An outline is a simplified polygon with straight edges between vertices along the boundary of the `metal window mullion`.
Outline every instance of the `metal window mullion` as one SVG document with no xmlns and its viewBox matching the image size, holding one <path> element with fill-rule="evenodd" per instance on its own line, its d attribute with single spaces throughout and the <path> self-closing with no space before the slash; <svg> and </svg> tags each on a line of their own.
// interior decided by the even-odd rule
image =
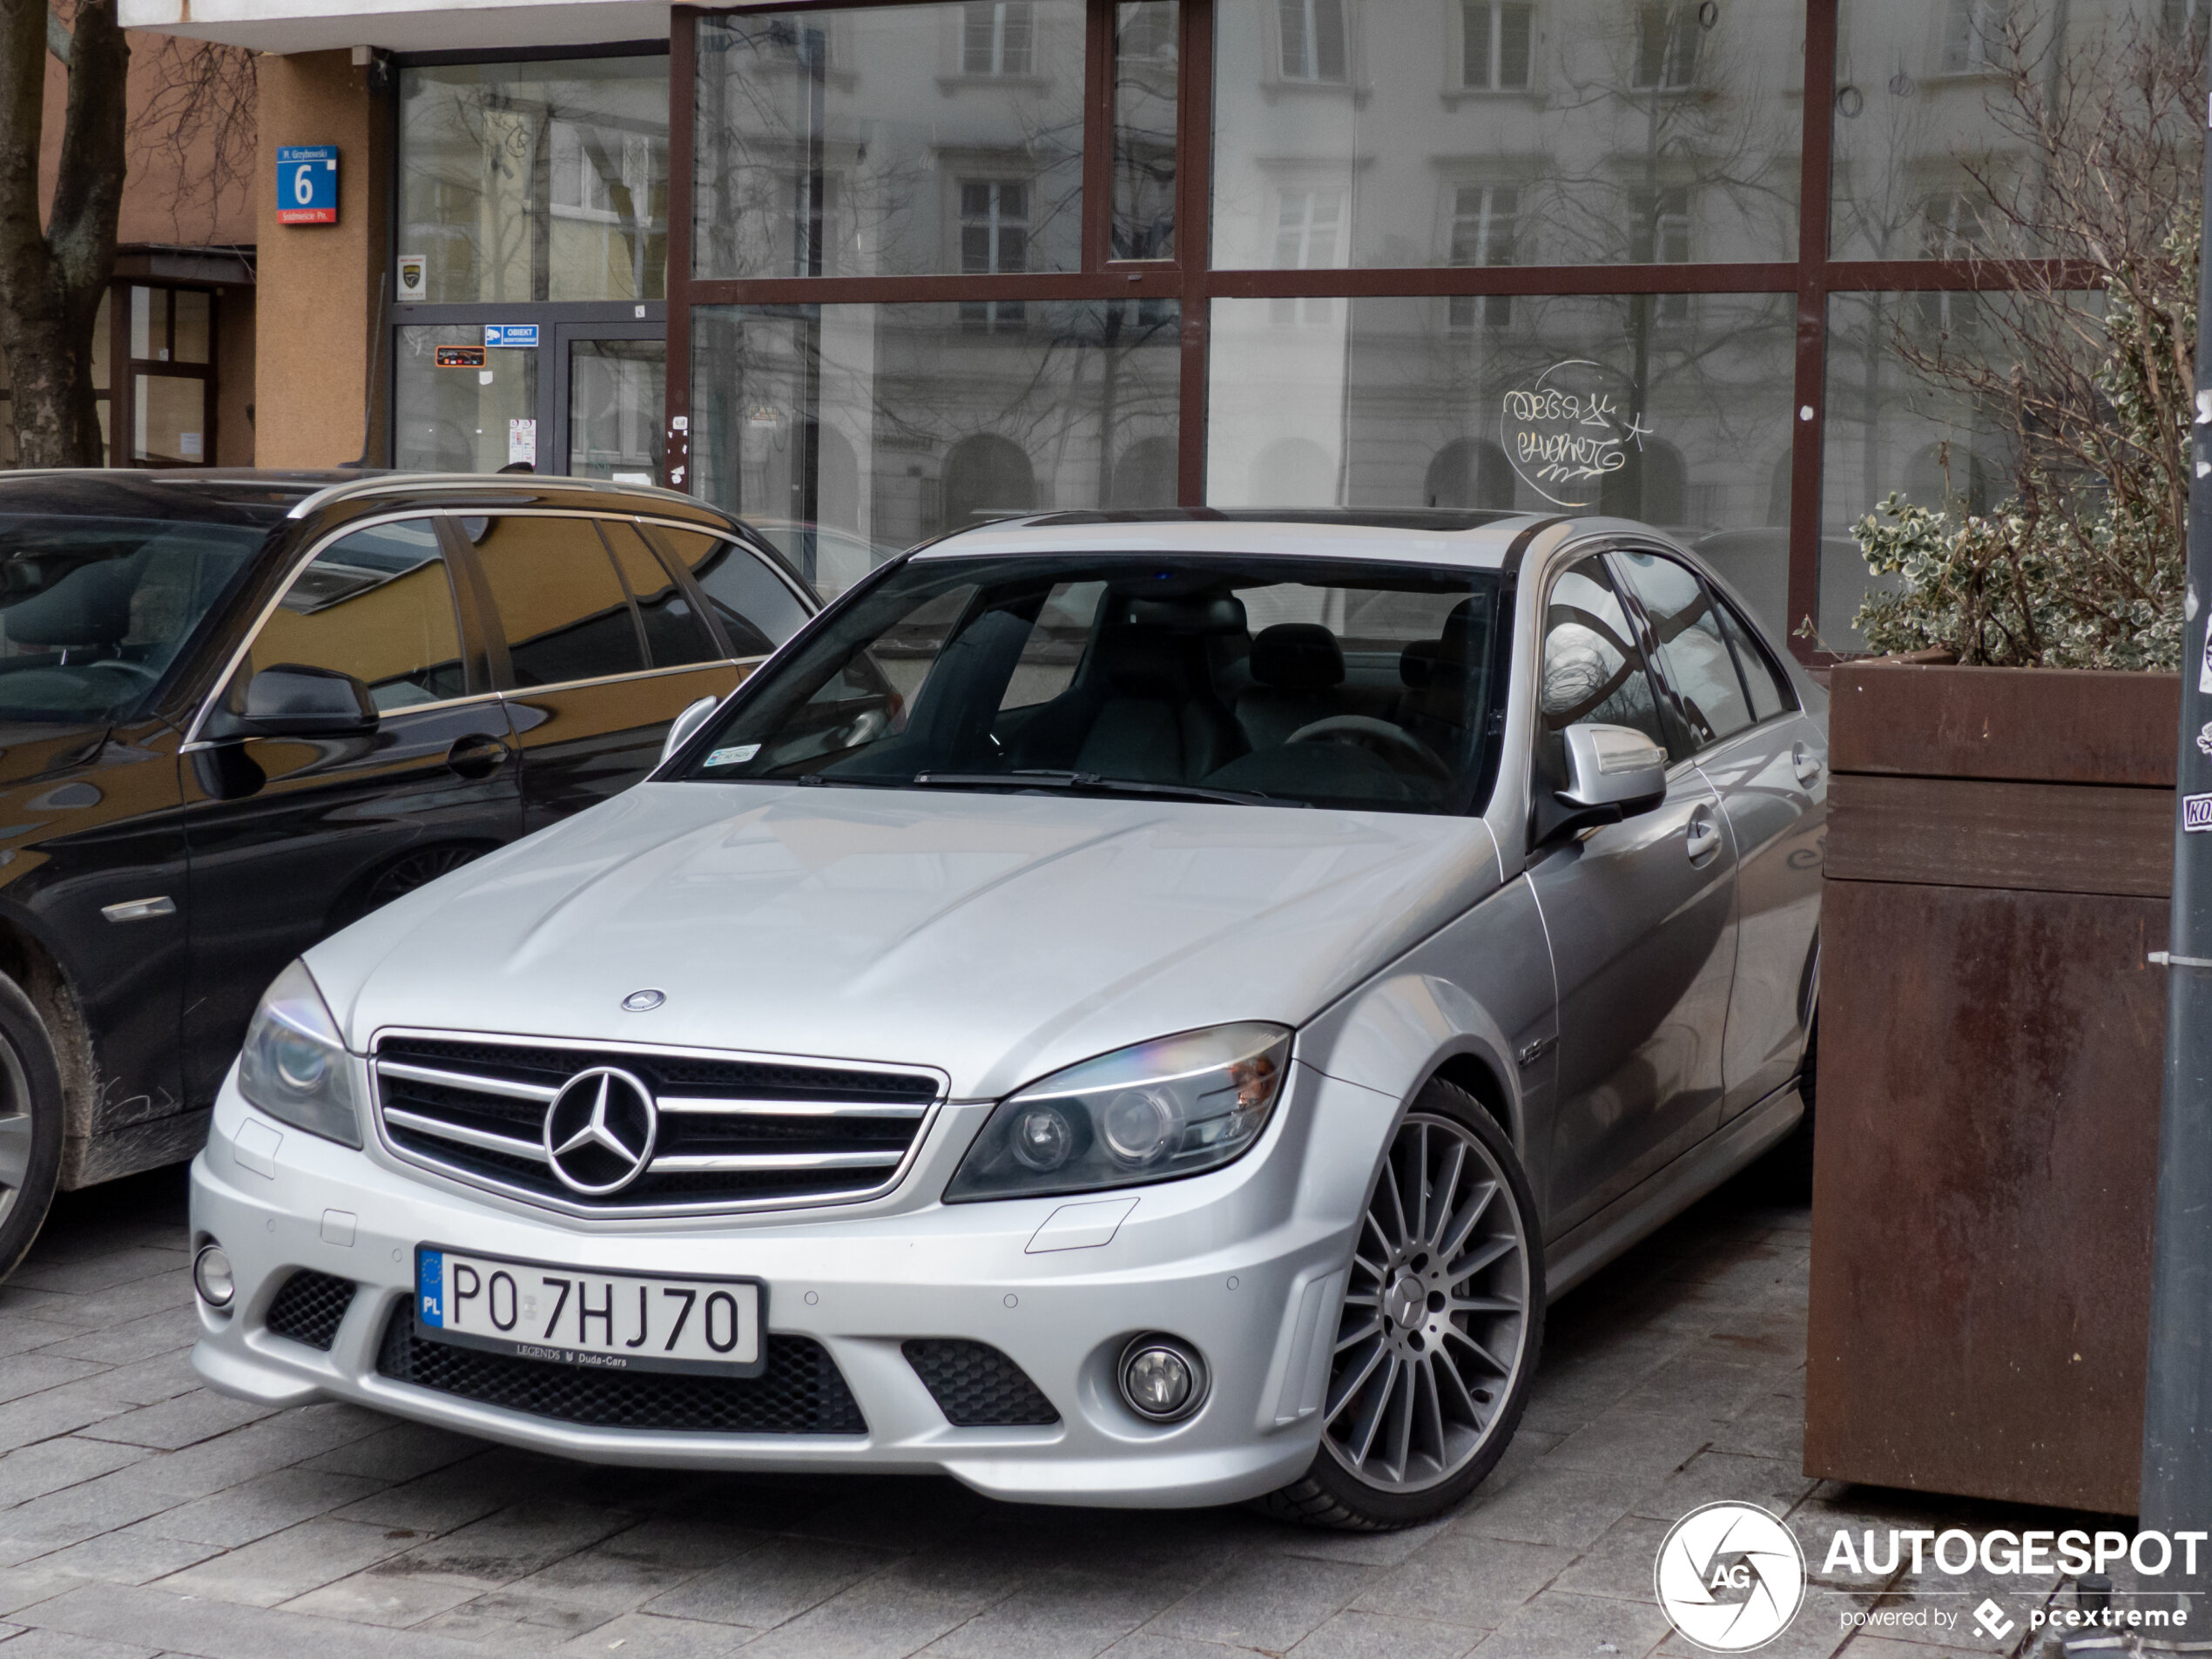
<svg viewBox="0 0 2212 1659">
<path fill-rule="evenodd" d="M 1787 648 L 1805 662 L 1813 660 L 1817 641 L 1797 633 L 1802 624 L 1818 628 L 1824 417 L 1824 388 L 1837 49 L 1840 0 L 1807 0 L 1799 199 L 1798 280 L 1797 292 L 1785 630 Z"/>
</svg>

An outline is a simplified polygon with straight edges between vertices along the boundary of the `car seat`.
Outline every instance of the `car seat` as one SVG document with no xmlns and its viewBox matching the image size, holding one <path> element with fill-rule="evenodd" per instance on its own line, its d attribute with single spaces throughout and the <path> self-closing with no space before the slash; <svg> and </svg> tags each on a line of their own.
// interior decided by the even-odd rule
<svg viewBox="0 0 2212 1659">
<path fill-rule="evenodd" d="M 1253 638 L 1247 669 L 1257 684 L 1237 698 L 1236 716 L 1255 750 L 1279 745 L 1301 727 L 1345 711 L 1336 691 L 1345 681 L 1345 661 L 1337 637 L 1325 626 L 1310 623 L 1286 623 L 1271 625 Z"/>
<path fill-rule="evenodd" d="M 1406 687 L 1397 723 L 1446 757 L 1459 752 L 1464 745 L 1469 672 L 1487 653 L 1487 617 L 1480 618 L 1479 633 L 1474 600 L 1461 600 L 1447 616 L 1440 638 L 1433 641 L 1416 641 L 1400 652 L 1400 678 Z"/>
<path fill-rule="evenodd" d="M 1186 599 L 1135 599 L 1100 637 L 1087 676 L 1093 683 L 1090 714 L 1072 765 L 1076 771 L 1149 782 L 1193 782 L 1249 750 L 1243 729 L 1216 690 L 1207 640 L 1244 633 L 1244 608 L 1232 597 Z"/>
</svg>

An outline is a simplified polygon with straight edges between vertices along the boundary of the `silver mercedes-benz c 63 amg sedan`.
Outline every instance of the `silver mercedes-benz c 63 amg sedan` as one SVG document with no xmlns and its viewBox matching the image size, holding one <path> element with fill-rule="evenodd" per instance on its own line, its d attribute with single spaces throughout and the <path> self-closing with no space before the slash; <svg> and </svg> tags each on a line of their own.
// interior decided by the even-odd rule
<svg viewBox="0 0 2212 1659">
<path fill-rule="evenodd" d="M 1793 1130 L 1810 1091 L 1824 794 L 1824 698 L 1722 582 L 1664 536 L 1629 523 L 1489 515 L 1151 513 L 1035 516 L 954 535 L 892 562 L 822 613 L 718 709 L 698 711 L 647 782 L 395 902 L 314 948 L 269 987 L 192 1174 L 199 1372 L 219 1389 L 273 1405 L 337 1398 L 502 1441 L 599 1461 L 737 1469 L 936 1471 L 1008 1500 L 1187 1506 L 1250 1499 L 1320 1524 L 1386 1527 L 1436 1514 L 1482 1480 L 1511 1438 L 1537 1364 L 1546 1304 Z"/>
</svg>

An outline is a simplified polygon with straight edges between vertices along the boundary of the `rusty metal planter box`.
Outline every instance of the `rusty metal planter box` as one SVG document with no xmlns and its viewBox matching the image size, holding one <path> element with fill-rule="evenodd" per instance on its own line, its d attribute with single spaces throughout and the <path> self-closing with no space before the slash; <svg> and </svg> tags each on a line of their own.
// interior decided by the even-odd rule
<svg viewBox="0 0 2212 1659">
<path fill-rule="evenodd" d="M 1865 664 L 1834 672 L 1814 1184 L 1805 1473 L 1820 1477 L 2124 1514 L 2137 1507 L 2164 1013 L 2163 974 L 2144 961 L 2167 940 L 2178 677 Z"/>
</svg>

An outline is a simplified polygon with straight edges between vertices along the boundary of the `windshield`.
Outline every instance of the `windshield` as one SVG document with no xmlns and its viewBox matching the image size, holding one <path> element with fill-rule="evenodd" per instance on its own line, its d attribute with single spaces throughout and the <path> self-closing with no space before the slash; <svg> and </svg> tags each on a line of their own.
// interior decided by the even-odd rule
<svg viewBox="0 0 2212 1659">
<path fill-rule="evenodd" d="M 163 674 L 199 623 L 267 536 L 263 528 L 166 520 L 54 516 L 0 516 L 0 719 L 80 720 L 113 718 L 138 704 Z"/>
<path fill-rule="evenodd" d="M 685 777 L 886 787 L 1049 790 L 1430 813 L 1468 811 L 1488 786 L 1493 643 L 1498 633 L 1498 582 L 1487 573 L 1308 558 L 1157 556 L 914 559 L 834 613 L 819 632 L 763 668 L 692 753 Z"/>
</svg>

